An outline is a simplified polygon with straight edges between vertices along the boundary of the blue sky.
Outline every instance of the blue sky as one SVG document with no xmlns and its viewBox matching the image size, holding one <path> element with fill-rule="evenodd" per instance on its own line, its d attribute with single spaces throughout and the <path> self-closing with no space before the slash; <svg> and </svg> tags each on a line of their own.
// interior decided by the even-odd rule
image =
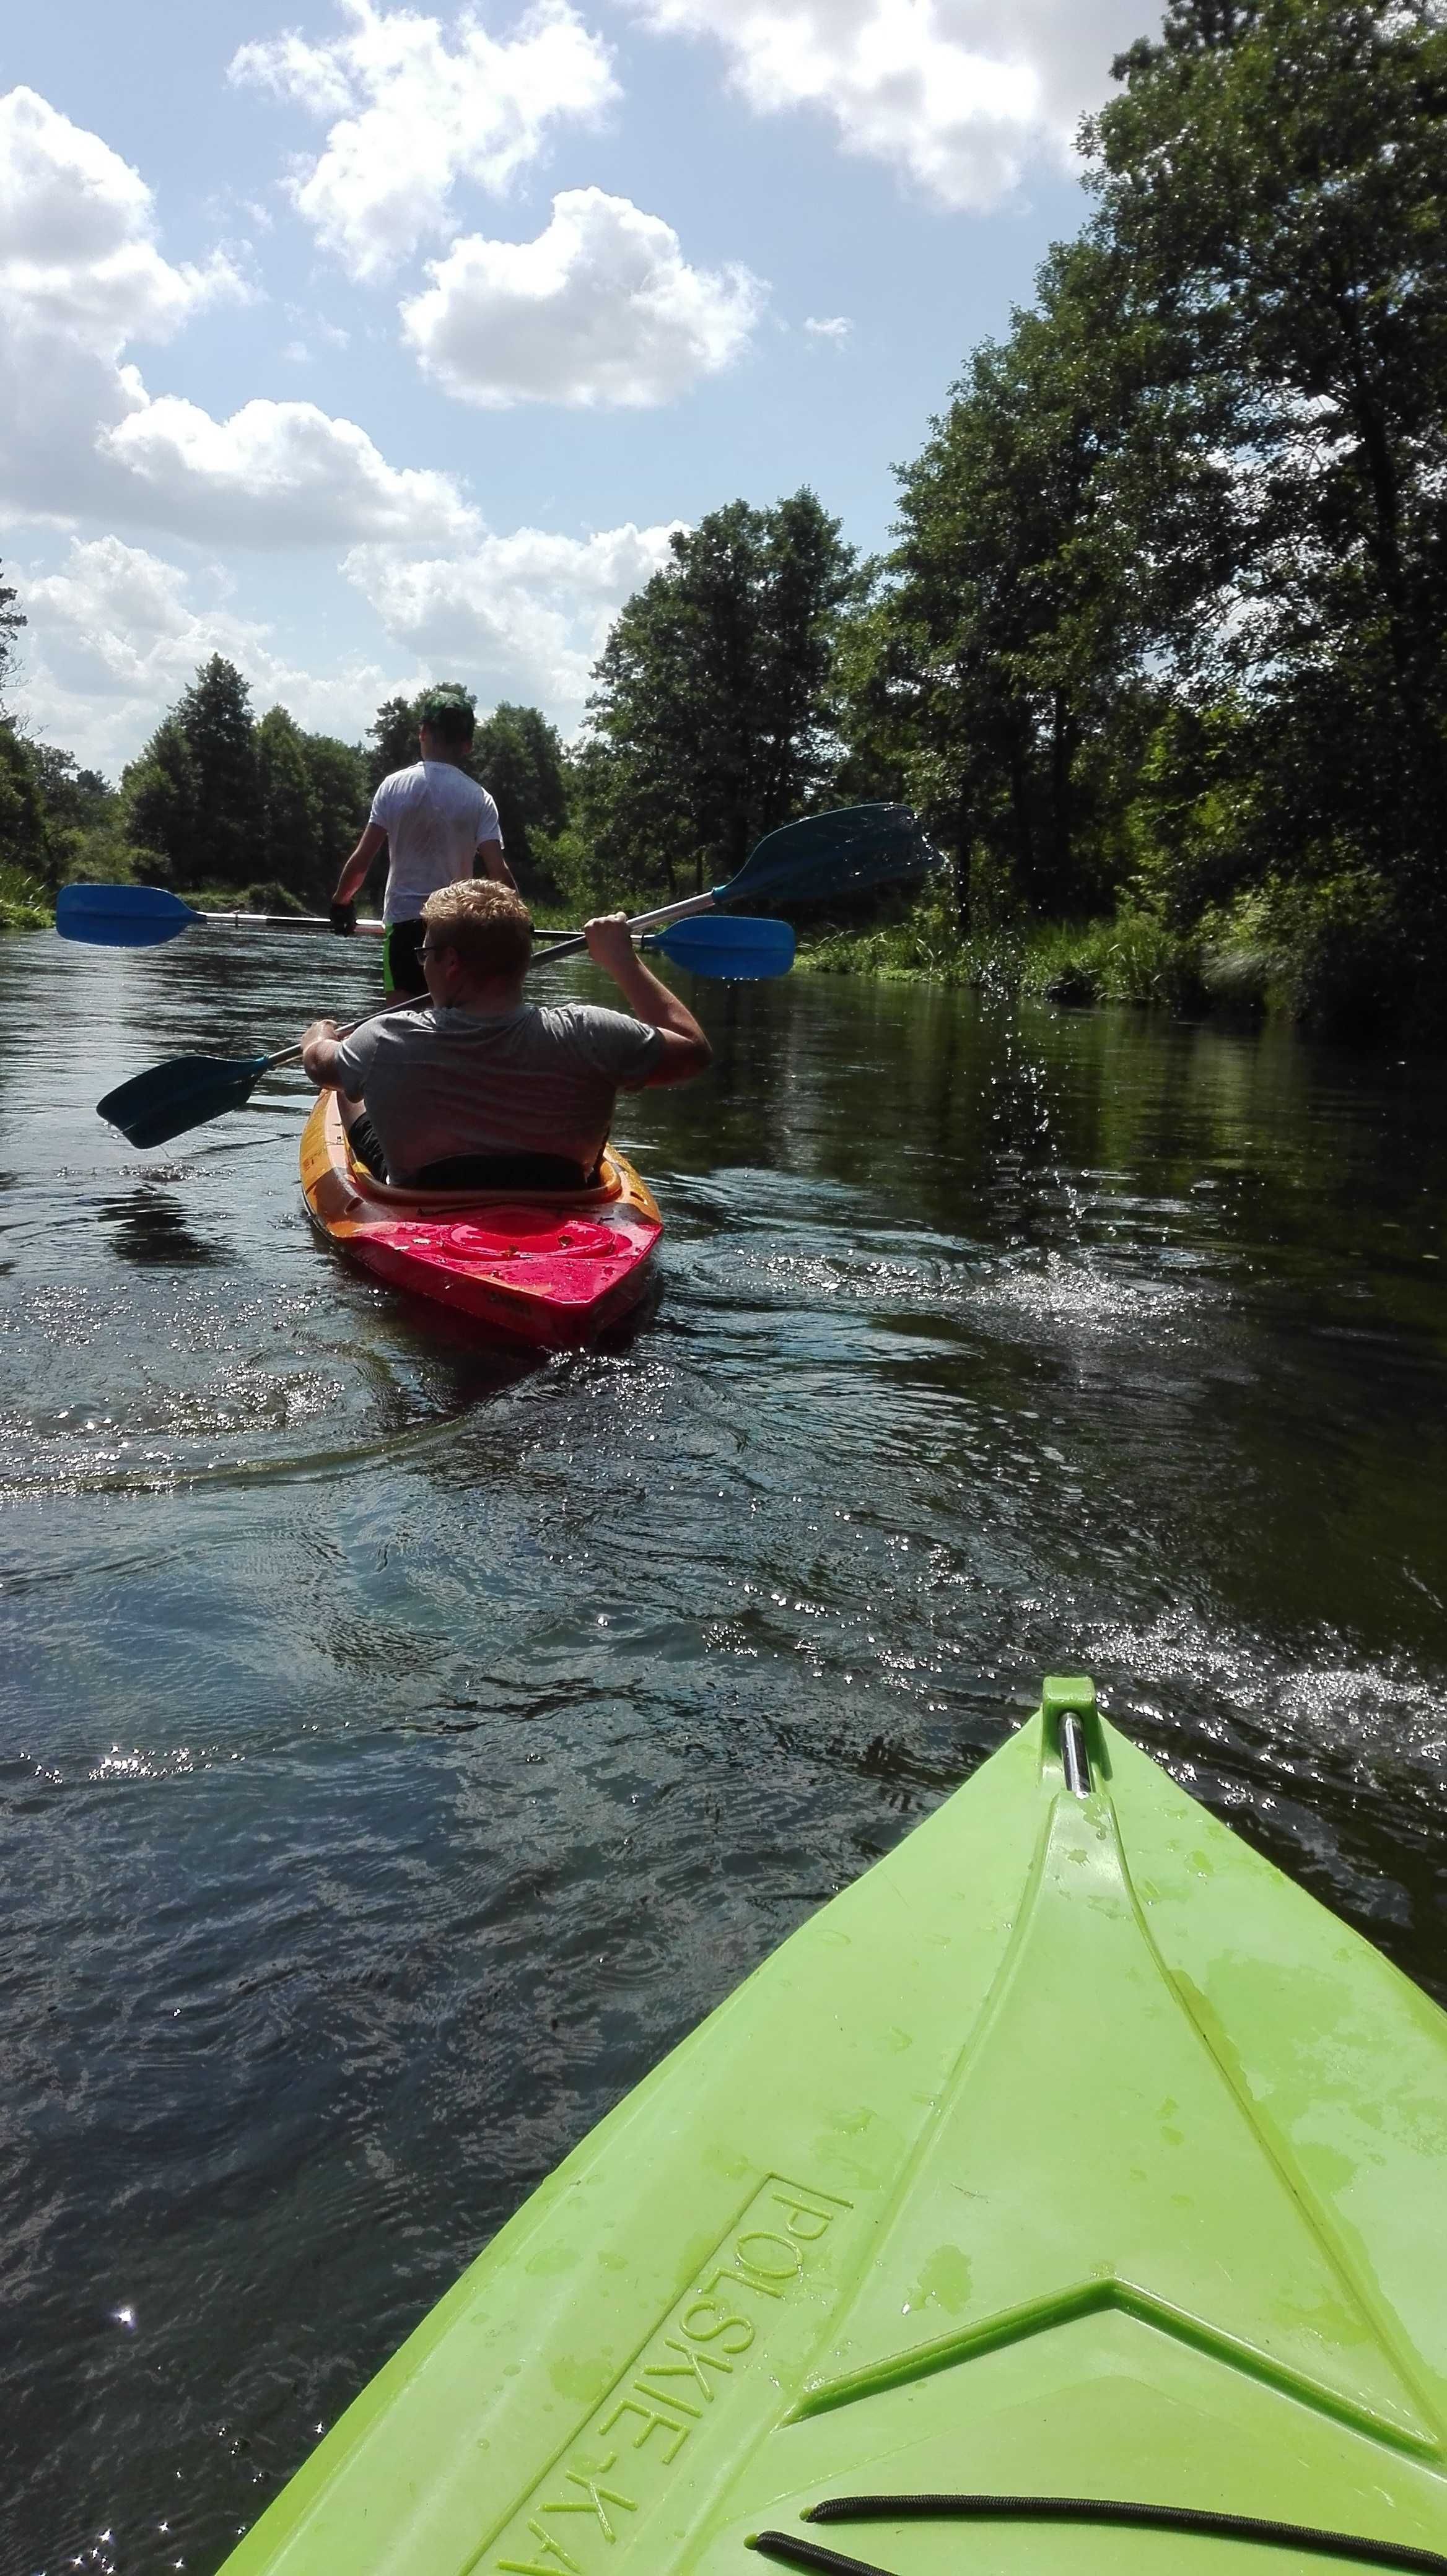
<svg viewBox="0 0 1447 2576">
<path fill-rule="evenodd" d="M 259 710 L 280 700 L 303 722 L 357 738 L 380 698 L 442 671 L 466 675 L 484 708 L 502 695 L 538 703 L 571 732 L 610 616 L 664 556 L 669 528 L 739 495 L 764 504 L 807 481 L 863 549 L 887 543 L 895 463 L 915 453 L 971 346 L 1007 326 L 1049 241 L 1075 231 L 1085 209 L 1069 151 L 1078 115 L 1107 95 L 1109 58 L 1155 18 L 1127 0 L 640 0 L 429 9 L 362 0 L 272 10 L 265 0 L 78 2 L 58 21 L 12 10 L 0 41 L 0 307 L 17 395 L 0 416 L 0 556 L 30 618 L 14 710 L 32 730 L 116 774 L 207 653 L 225 651 L 247 672 Z"/>
</svg>

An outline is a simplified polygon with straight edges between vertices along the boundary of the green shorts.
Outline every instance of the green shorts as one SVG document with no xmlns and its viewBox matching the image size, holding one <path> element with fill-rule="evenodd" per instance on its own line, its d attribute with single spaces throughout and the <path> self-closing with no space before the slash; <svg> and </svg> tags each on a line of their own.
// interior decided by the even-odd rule
<svg viewBox="0 0 1447 2576">
<path fill-rule="evenodd" d="M 419 918 L 394 922 L 385 933 L 383 948 L 384 988 L 388 998 L 425 994 L 427 987 L 420 953 L 426 924 Z"/>
</svg>

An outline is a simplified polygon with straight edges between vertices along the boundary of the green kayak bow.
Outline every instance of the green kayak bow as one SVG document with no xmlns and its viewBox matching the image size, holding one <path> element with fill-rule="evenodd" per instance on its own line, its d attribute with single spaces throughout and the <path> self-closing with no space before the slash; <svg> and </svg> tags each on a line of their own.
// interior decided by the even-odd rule
<svg viewBox="0 0 1447 2576">
<path fill-rule="evenodd" d="M 923 1825 L 798 1932 L 574 2150 L 360 2396 L 226 2564 L 239 2576 L 747 2576 L 762 2563 L 905 2576 L 1291 2576 L 1339 2559 L 1370 2567 L 1447 2568 L 1447 2016 L 1100 1720 L 1088 1682 L 1047 1682 L 1041 1710 Z"/>
</svg>

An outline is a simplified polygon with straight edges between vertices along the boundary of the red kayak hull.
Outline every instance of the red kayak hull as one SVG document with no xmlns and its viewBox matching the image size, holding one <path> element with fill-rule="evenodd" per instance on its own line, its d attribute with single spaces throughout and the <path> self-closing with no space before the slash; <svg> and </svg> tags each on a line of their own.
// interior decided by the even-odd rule
<svg viewBox="0 0 1447 2576">
<path fill-rule="evenodd" d="M 628 1313 L 646 1292 L 662 1227 L 656 1203 L 629 1163 L 611 1147 L 605 1152 L 597 1187 L 571 1194 L 393 1189 L 377 1182 L 352 1157 L 335 1093 L 322 1093 L 303 1130 L 300 1174 L 307 1210 L 319 1231 L 349 1257 L 390 1285 L 429 1299 L 515 1340 L 545 1348 L 584 1343 Z"/>
</svg>

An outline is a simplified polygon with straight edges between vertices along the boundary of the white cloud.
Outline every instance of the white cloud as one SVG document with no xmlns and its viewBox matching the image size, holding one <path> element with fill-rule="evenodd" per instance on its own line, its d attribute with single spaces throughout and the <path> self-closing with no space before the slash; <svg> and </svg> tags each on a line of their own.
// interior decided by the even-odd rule
<svg viewBox="0 0 1447 2576">
<path fill-rule="evenodd" d="M 289 194 L 322 243 L 358 278 L 375 278 L 447 228 L 452 191 L 464 179 L 499 195 L 543 149 L 551 127 L 563 120 L 593 121 L 618 96 L 607 48 L 565 0 L 535 0 L 508 35 L 495 40 L 467 7 L 446 31 L 436 17 L 375 7 L 370 0 L 342 0 L 348 32 L 317 45 L 295 33 L 242 45 L 228 68 L 233 82 L 262 88 L 331 123 L 322 152 L 293 176 Z"/>
<path fill-rule="evenodd" d="M 565 728 L 577 725 L 588 689 L 589 673 L 621 604 L 667 561 L 674 524 L 639 528 L 631 524 L 578 539 L 531 529 L 484 538 L 463 556 L 409 556 L 389 547 L 355 548 L 343 565 L 387 635 L 434 667 L 463 667 L 482 697 L 508 696 L 539 703 Z"/>
<path fill-rule="evenodd" d="M 1143 31 L 1141 0 L 1014 0 L 1007 11 L 998 0 L 634 0 L 639 16 L 656 32 L 715 38 L 726 48 L 734 84 L 758 113 L 811 106 L 832 118 L 845 150 L 890 163 L 947 208 L 982 210 L 999 202 L 1041 153 L 1066 166 L 1078 117 L 1107 95 L 1110 59 Z"/>
<path fill-rule="evenodd" d="M 853 330 L 852 320 L 844 315 L 827 318 L 806 317 L 803 327 L 805 332 L 813 337 L 842 346 Z"/>
<path fill-rule="evenodd" d="M 38 736 L 64 746 L 114 778 L 208 658 L 218 652 L 235 663 L 252 685 L 258 710 L 281 700 L 303 725 L 357 739 L 382 697 L 417 687 L 421 674 L 406 665 L 355 661 L 321 678 L 291 666 L 267 625 L 239 616 L 225 605 L 195 601 L 196 580 L 172 564 L 113 536 L 73 543 L 61 571 L 19 582 L 27 617 L 27 679 L 17 698 L 19 715 Z"/>
<path fill-rule="evenodd" d="M 768 290 L 744 268 L 704 271 L 687 265 L 673 229 L 626 200 L 589 187 L 556 195 L 550 224 L 537 239 L 522 244 L 473 236 L 455 241 L 445 259 L 429 264 L 432 286 L 402 307 L 403 327 L 426 372 L 448 392 L 482 406 L 498 408 L 531 399 L 579 406 L 646 406 L 664 403 L 735 360 L 745 346 Z"/>
<path fill-rule="evenodd" d="M 502 696 L 535 703 L 567 730 L 580 719 L 591 668 L 621 603 L 668 559 L 670 528 L 626 526 L 577 538 L 529 529 L 480 537 L 466 553 L 423 557 L 381 544 L 354 549 L 343 567 L 373 612 L 372 628 L 389 638 L 381 658 L 355 656 L 328 670 L 299 667 L 269 624 L 237 614 L 218 566 L 191 573 L 115 535 L 72 541 L 60 570 L 16 579 L 26 615 L 26 675 L 16 709 L 27 727 L 115 777 L 213 652 L 234 662 L 252 686 L 257 712 L 280 700 L 304 726 L 358 740 L 384 697 L 411 694 L 440 672 L 463 671 L 484 705 Z"/>
<path fill-rule="evenodd" d="M 0 412 L 0 512 L 70 525 L 86 517 L 250 544 L 471 539 L 479 523 L 450 476 L 390 466 L 361 427 L 307 404 L 251 401 L 222 423 L 179 396 L 152 397 L 124 351 L 135 340 L 168 338 L 203 304 L 248 290 L 224 257 L 178 268 L 157 247 L 153 196 L 139 175 L 99 138 L 73 125 L 33 92 L 20 88 L 0 99 L 0 329 L 6 346 L 7 380 Z"/>
<path fill-rule="evenodd" d="M 11 332 L 26 336 L 38 326 L 84 351 L 114 357 L 128 341 L 168 339 L 198 307 L 220 295 L 246 292 L 229 261 L 217 254 L 204 268 L 167 262 L 156 245 L 153 197 L 137 172 L 93 133 L 77 127 L 34 92 L 21 86 L 0 98 L 0 314 Z"/>
<path fill-rule="evenodd" d="M 234 541 L 265 544 L 370 538 L 463 540 L 475 532 L 477 520 L 448 475 L 423 470 L 392 468 L 357 424 L 329 416 L 312 403 L 253 398 L 223 423 L 179 396 L 143 397 L 137 408 L 101 437 L 101 447 L 165 505 L 167 523 L 201 533 L 224 533 Z"/>
</svg>

